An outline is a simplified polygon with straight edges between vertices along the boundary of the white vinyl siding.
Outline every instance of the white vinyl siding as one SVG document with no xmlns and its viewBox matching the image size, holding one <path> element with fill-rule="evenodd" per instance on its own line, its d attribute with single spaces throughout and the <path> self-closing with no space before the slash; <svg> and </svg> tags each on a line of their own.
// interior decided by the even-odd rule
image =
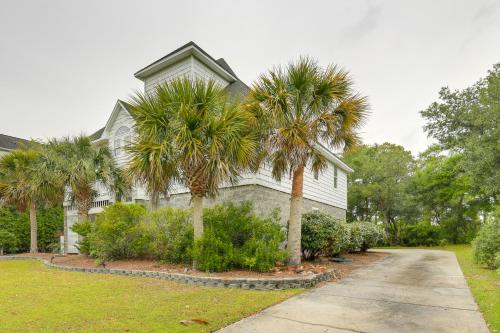
<svg viewBox="0 0 500 333">
<path fill-rule="evenodd" d="M 110 146 L 109 147 L 115 157 L 118 166 L 123 167 L 129 159 L 127 154 L 124 149 L 126 145 L 130 143 L 133 134 L 132 130 L 134 122 L 131 116 L 126 110 L 122 108 L 118 113 L 114 121 L 106 130 L 105 134 Z"/>
<path fill-rule="evenodd" d="M 224 87 L 228 85 L 228 82 L 223 79 L 211 70 L 208 67 L 198 60 L 196 58 L 192 57 L 193 73 L 193 78 L 198 79 L 202 79 L 207 81 L 211 80 L 220 85 Z"/>
<path fill-rule="evenodd" d="M 144 82 L 145 92 L 148 93 L 153 92 L 156 86 L 162 83 L 171 81 L 178 77 L 187 76 L 191 78 L 208 80 L 212 80 L 224 87 L 230 84 L 210 69 L 195 57 L 191 56 L 146 78 Z"/>
<path fill-rule="evenodd" d="M 192 71 L 192 62 L 191 57 L 189 57 L 148 77 L 145 79 L 144 84 L 145 92 L 147 93 L 154 92 L 155 87 L 159 84 L 164 82 L 168 82 L 178 77 L 187 75 L 191 75 Z"/>
</svg>

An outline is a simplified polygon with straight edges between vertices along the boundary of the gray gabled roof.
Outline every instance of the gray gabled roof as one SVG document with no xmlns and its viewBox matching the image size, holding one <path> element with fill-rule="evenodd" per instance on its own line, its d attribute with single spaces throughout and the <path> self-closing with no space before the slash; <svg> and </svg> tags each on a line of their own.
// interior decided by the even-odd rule
<svg viewBox="0 0 500 333">
<path fill-rule="evenodd" d="M 88 137 L 93 141 L 100 139 L 106 127 L 105 125 L 104 127 L 103 127 L 92 134 Z M 118 99 L 117 102 L 118 103 L 121 105 L 130 113 L 132 109 L 132 105 L 122 100 Z"/>
<path fill-rule="evenodd" d="M 102 128 L 98 130 L 89 136 L 89 138 L 93 141 L 99 139 L 102 135 L 102 134 L 104 131 L 105 127 L 102 127 Z"/>
<path fill-rule="evenodd" d="M 0 134 L 0 150 L 8 151 L 13 150 L 17 148 L 19 148 L 19 144 L 28 144 L 30 140 L 27 140 L 7 135 L 3 134 Z"/>
</svg>

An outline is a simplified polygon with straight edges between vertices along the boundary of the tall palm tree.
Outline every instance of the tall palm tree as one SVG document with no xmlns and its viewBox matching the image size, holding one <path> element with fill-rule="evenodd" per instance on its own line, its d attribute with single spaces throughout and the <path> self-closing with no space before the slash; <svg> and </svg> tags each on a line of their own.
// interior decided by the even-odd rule
<svg viewBox="0 0 500 333">
<path fill-rule="evenodd" d="M 128 190 L 128 186 L 127 181 L 122 172 L 116 165 L 109 148 L 106 142 L 97 144 L 93 144 L 90 138 L 82 135 L 71 138 L 67 137 L 59 140 L 57 139 L 50 140 L 46 147 L 51 160 L 53 160 L 60 175 L 64 183 L 70 190 L 71 199 L 75 204 L 78 211 L 79 221 L 88 219 L 88 213 L 91 208 L 93 200 L 97 193 L 95 188 L 97 184 L 104 186 L 111 192 L 116 193 L 119 197 Z"/>
<path fill-rule="evenodd" d="M 208 196 L 215 196 L 223 183 L 235 183 L 242 172 L 248 170 L 254 161 L 258 145 L 254 129 L 255 119 L 252 114 L 243 108 L 237 100 L 228 96 L 226 91 L 212 81 L 194 80 L 182 78 L 158 86 L 154 95 L 143 95 L 139 93 L 132 98 L 132 113 L 136 123 L 137 140 L 128 148 L 131 155 L 131 170 L 141 179 L 147 183 L 150 190 L 167 191 L 173 184 L 182 184 L 190 190 L 193 210 L 194 238 L 201 238 L 203 231 L 203 199 Z M 152 173 L 153 178 L 147 178 Z"/>
<path fill-rule="evenodd" d="M 128 176 L 133 179 L 138 183 L 145 185 L 147 191 L 150 197 L 151 209 L 156 210 L 159 206 L 160 194 L 167 196 L 169 190 L 174 182 L 179 180 L 179 175 L 177 161 L 173 158 L 174 154 L 171 143 L 162 142 L 163 136 L 158 133 L 162 130 L 156 127 L 162 125 L 153 121 L 144 119 L 141 115 L 154 115 L 161 116 L 164 112 L 161 107 L 159 100 L 154 96 L 138 94 L 133 97 L 135 108 L 135 114 L 137 119 L 142 118 L 143 122 L 141 126 L 141 132 L 136 137 L 133 144 L 128 145 L 126 149 L 132 157 L 126 170 Z M 149 126 L 149 131 L 145 128 Z"/>
<path fill-rule="evenodd" d="M 273 177 L 279 180 L 287 173 L 292 174 L 292 184 L 289 221 L 288 240 L 289 264 L 296 265 L 301 263 L 301 223 L 304 169 L 310 165 L 314 173 L 320 173 L 327 165 L 326 160 L 317 147 L 323 145 L 332 148 L 348 148 L 360 142 L 357 131 L 366 118 L 368 106 L 366 98 L 353 92 L 352 81 L 347 72 L 335 66 L 321 68 L 316 61 L 303 57 L 294 63 L 290 63 L 286 68 L 276 68 L 261 76 L 253 86 L 249 95 L 248 107 L 259 119 L 265 146 L 268 152 L 268 160 L 272 168 Z"/>
<path fill-rule="evenodd" d="M 0 204 L 14 205 L 20 210 L 28 209 L 29 213 L 31 233 L 30 253 L 38 253 L 37 238 L 38 228 L 36 212 L 37 207 L 62 202 L 62 191 L 63 185 L 53 170 L 46 167 L 50 164 L 39 145 L 33 144 L 31 149 L 23 150 L 16 150 L 4 156 L 0 160 Z"/>
</svg>

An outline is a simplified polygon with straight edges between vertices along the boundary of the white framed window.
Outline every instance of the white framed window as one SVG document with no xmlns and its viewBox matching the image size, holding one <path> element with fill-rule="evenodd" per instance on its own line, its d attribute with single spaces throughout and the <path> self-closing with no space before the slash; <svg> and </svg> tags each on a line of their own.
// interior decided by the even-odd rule
<svg viewBox="0 0 500 333">
<path fill-rule="evenodd" d="M 334 184 L 333 182 L 334 188 L 336 188 L 338 187 L 338 169 L 336 165 L 334 165 Z"/>
<path fill-rule="evenodd" d="M 130 128 L 126 126 L 122 126 L 118 128 L 118 129 L 115 133 L 115 137 L 114 141 L 113 150 L 114 156 L 118 156 L 122 155 L 123 151 L 123 149 L 126 145 L 130 144 L 131 140 Z"/>
<path fill-rule="evenodd" d="M 120 156 L 121 152 L 121 138 L 120 140 L 119 138 L 114 140 L 114 156 Z"/>
</svg>

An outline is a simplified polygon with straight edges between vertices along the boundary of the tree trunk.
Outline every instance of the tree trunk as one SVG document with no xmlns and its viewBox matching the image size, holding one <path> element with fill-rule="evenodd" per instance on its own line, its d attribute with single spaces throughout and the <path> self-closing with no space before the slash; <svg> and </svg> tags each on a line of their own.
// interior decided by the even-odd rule
<svg viewBox="0 0 500 333">
<path fill-rule="evenodd" d="M 160 197 L 158 192 L 152 192 L 150 198 L 150 207 L 153 211 L 158 209 L 159 207 L 159 205 Z"/>
<path fill-rule="evenodd" d="M 287 249 L 289 256 L 288 261 L 289 265 L 299 265 L 301 262 L 301 228 L 302 206 L 303 188 L 304 166 L 302 166 L 293 171 L 292 185 L 289 220 Z"/>
<path fill-rule="evenodd" d="M 68 227 L 67 214 L 68 208 L 66 207 L 64 207 L 64 237 L 63 250 L 63 254 L 67 254 L 68 252 L 69 247 L 68 238 Z"/>
<path fill-rule="evenodd" d="M 30 225 L 31 231 L 31 236 L 30 253 L 38 253 L 37 240 L 37 222 L 36 211 L 36 207 L 35 203 L 31 202 L 29 208 Z"/>
<path fill-rule="evenodd" d="M 192 199 L 193 207 L 193 219 L 194 235 L 194 239 L 196 240 L 201 238 L 203 234 L 203 196 L 199 195 L 193 195 Z"/>
</svg>

